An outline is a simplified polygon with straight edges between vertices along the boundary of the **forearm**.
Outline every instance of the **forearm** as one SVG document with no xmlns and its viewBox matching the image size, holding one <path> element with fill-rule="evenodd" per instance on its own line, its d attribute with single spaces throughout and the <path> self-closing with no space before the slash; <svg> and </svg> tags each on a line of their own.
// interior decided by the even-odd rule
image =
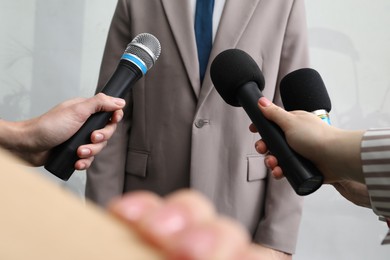
<svg viewBox="0 0 390 260">
<path fill-rule="evenodd" d="M 0 145 L 4 148 L 12 151 L 19 150 L 23 149 L 23 144 L 22 140 L 25 136 L 24 129 L 23 125 L 26 123 L 22 122 L 13 122 L 2 120 L 0 120 Z"/>
</svg>

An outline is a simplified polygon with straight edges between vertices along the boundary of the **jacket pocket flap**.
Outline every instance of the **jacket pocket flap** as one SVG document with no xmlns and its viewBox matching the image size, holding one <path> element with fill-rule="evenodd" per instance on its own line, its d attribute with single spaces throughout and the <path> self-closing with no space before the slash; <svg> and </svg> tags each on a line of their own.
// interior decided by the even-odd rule
<svg viewBox="0 0 390 260">
<path fill-rule="evenodd" d="M 248 161 L 248 174 L 247 179 L 248 177 L 248 182 L 264 179 L 267 175 L 267 171 L 264 164 L 264 156 L 257 156 L 253 155 L 255 156 L 249 156 L 247 157 Z"/>
<path fill-rule="evenodd" d="M 146 177 L 146 173 L 147 163 L 149 155 L 146 153 L 134 151 L 129 151 L 127 156 L 126 167 L 126 173 L 128 174 L 137 176 L 145 178 Z"/>
</svg>

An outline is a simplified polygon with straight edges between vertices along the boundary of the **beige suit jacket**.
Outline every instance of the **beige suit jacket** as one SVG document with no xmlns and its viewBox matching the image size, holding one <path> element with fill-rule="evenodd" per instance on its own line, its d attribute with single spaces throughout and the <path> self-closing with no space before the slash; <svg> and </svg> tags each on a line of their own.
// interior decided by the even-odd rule
<svg viewBox="0 0 390 260">
<path fill-rule="evenodd" d="M 98 90 L 102 88 L 115 69 L 126 46 L 137 34 L 147 32 L 156 36 L 161 43 L 162 53 L 154 67 L 133 88 L 127 99 L 125 118 L 103 152 L 98 155 L 87 176 L 86 196 L 103 206 L 113 197 L 130 190 L 147 189 L 163 195 L 180 188 L 191 187 L 201 191 L 213 201 L 219 211 L 238 220 L 250 230 L 256 242 L 286 252 L 294 252 L 301 214 L 301 199 L 294 192 L 286 181 L 276 181 L 267 175 L 262 156 L 255 151 L 253 143 L 261 137 L 248 131 L 250 120 L 242 108 L 231 107 L 224 102 L 212 85 L 208 68 L 202 86 L 200 85 L 197 54 L 193 25 L 193 17 L 188 0 L 119 0 L 111 26 L 101 68 Z M 275 102 L 281 103 L 277 86 L 282 77 L 293 70 L 308 66 L 308 54 L 304 0 L 227 0 L 221 18 L 212 49 L 209 65 L 216 55 L 229 48 L 239 48 L 250 54 L 262 69 L 266 82 L 263 94 Z"/>
</svg>

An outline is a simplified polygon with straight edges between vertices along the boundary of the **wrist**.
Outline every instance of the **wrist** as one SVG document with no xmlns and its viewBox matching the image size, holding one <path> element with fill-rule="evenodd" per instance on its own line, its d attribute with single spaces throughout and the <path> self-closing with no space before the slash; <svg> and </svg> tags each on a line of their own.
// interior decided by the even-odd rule
<svg viewBox="0 0 390 260">
<path fill-rule="evenodd" d="M 361 167 L 360 150 L 360 146 L 364 131 L 354 131 L 348 130 L 336 129 L 333 141 L 329 144 L 328 151 L 330 148 L 332 154 L 332 158 L 329 162 L 334 168 L 334 174 L 341 180 L 351 180 L 359 182 L 364 184 L 364 179 Z"/>
</svg>

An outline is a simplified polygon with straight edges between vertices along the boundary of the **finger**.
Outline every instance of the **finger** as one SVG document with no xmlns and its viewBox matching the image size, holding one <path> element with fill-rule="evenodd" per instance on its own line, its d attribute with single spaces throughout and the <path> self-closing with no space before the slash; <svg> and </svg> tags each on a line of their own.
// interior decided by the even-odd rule
<svg viewBox="0 0 390 260">
<path fill-rule="evenodd" d="M 257 133 L 258 131 L 255 125 L 253 123 L 249 126 L 249 130 L 254 133 Z"/>
<path fill-rule="evenodd" d="M 114 133 L 117 127 L 117 123 L 113 123 L 109 122 L 103 129 L 96 130 L 92 132 L 91 137 L 91 142 L 95 144 L 100 143 L 106 141 L 110 139 Z"/>
<path fill-rule="evenodd" d="M 96 108 L 98 108 L 95 112 L 105 111 L 107 112 L 114 111 L 120 109 L 122 109 L 125 105 L 125 101 L 124 99 L 108 96 L 102 93 L 99 93 L 90 99 L 92 100 L 92 103 L 94 103 Z"/>
<path fill-rule="evenodd" d="M 274 122 L 278 125 L 283 129 L 287 126 L 289 120 L 292 115 L 291 114 L 280 107 L 274 104 L 266 98 L 265 97 L 261 97 L 258 102 L 258 107 L 259 107 L 266 118 Z"/>
<path fill-rule="evenodd" d="M 116 123 L 108 123 L 103 129 L 95 130 L 91 135 L 91 144 L 81 145 L 83 146 L 78 147 L 77 151 L 77 155 L 81 158 L 87 158 L 98 154 L 107 144 L 107 140 L 111 138 L 116 129 L 117 125 Z"/>
<path fill-rule="evenodd" d="M 138 228 L 140 222 L 148 215 L 162 207 L 163 203 L 162 199 L 154 193 L 146 191 L 138 191 L 136 192 L 131 192 L 127 193 L 121 197 L 116 198 L 108 204 L 108 210 L 116 216 L 135 228 Z"/>
<path fill-rule="evenodd" d="M 211 221 L 199 224 L 189 228 L 181 233 L 178 234 L 176 243 L 169 249 L 174 259 L 191 259 L 195 260 L 212 259 L 244 259 L 241 257 L 249 248 L 250 239 L 248 234 L 244 228 L 236 222 L 224 217 L 219 217 Z"/>
<path fill-rule="evenodd" d="M 215 217 L 216 213 L 213 204 L 204 195 L 194 190 L 184 189 L 175 192 L 170 195 L 166 197 L 168 204 L 177 205 L 186 209 L 190 214 L 194 221 L 200 222 Z"/>
<path fill-rule="evenodd" d="M 108 96 L 102 93 L 99 93 L 94 96 L 85 100 L 85 101 L 78 104 L 78 109 L 81 110 L 86 110 L 91 114 L 102 111 L 111 112 L 116 110 L 121 109 L 125 106 L 125 102 L 123 99 L 114 97 Z"/>
<path fill-rule="evenodd" d="M 278 166 L 278 161 L 276 157 L 270 154 L 268 154 L 265 158 L 264 160 L 265 164 L 267 167 L 268 168 L 272 170 L 276 167 Z"/>
<path fill-rule="evenodd" d="M 209 221 L 215 218 L 215 212 L 213 207 L 210 202 L 197 192 L 186 190 L 176 192 L 166 198 L 165 204 L 158 210 L 150 214 L 141 221 L 139 227 L 142 234 L 150 241 L 164 250 L 171 248 L 177 243 L 177 239 L 175 236 L 182 231 L 192 227 Z"/>
<path fill-rule="evenodd" d="M 91 165 L 94 159 L 94 157 L 92 156 L 89 157 L 84 159 L 81 159 L 77 160 L 74 166 L 76 170 L 84 170 L 88 169 Z"/>
<path fill-rule="evenodd" d="M 255 148 L 258 153 L 262 154 L 266 154 L 268 151 L 267 145 L 265 143 L 262 139 L 260 140 L 258 140 L 255 144 Z"/>
<path fill-rule="evenodd" d="M 151 193 L 145 192 L 130 193 L 121 198 L 115 200 L 109 204 L 109 210 L 117 216 L 124 220 L 134 228 L 137 229 L 139 234 L 146 240 L 165 251 L 172 252 L 171 250 L 178 241 L 176 234 L 186 229 L 208 221 L 214 218 L 215 214 L 213 208 L 209 202 L 196 192 L 184 191 L 178 191 L 164 200 Z"/>
<path fill-rule="evenodd" d="M 114 112 L 111 118 L 111 122 L 114 123 L 118 123 L 123 119 L 124 113 L 122 109 L 118 110 L 114 111 Z"/>
<path fill-rule="evenodd" d="M 285 177 L 282 170 L 279 166 L 276 166 L 271 172 L 274 178 L 278 180 L 283 179 Z"/>
<path fill-rule="evenodd" d="M 83 159 L 91 157 L 96 155 L 101 152 L 106 145 L 107 145 L 107 141 L 105 141 L 101 142 L 92 144 L 88 144 L 80 146 L 77 150 L 77 153 L 78 157 Z"/>
<path fill-rule="evenodd" d="M 281 168 L 278 165 L 278 161 L 276 157 L 272 155 L 267 155 L 264 160 L 266 167 L 271 170 L 271 173 L 275 179 L 280 179 L 284 178 L 283 172 Z"/>
<path fill-rule="evenodd" d="M 109 204 L 109 210 L 115 215 L 129 223 L 138 230 L 141 236 L 150 241 L 164 251 L 170 256 L 175 259 L 243 259 L 239 255 L 248 252 L 249 236 L 243 227 L 239 224 L 228 219 L 216 217 L 215 212 L 210 202 L 197 192 L 185 190 L 177 192 L 170 196 L 164 201 L 150 192 L 139 192 L 128 194 L 121 198 L 115 200 Z"/>
</svg>

